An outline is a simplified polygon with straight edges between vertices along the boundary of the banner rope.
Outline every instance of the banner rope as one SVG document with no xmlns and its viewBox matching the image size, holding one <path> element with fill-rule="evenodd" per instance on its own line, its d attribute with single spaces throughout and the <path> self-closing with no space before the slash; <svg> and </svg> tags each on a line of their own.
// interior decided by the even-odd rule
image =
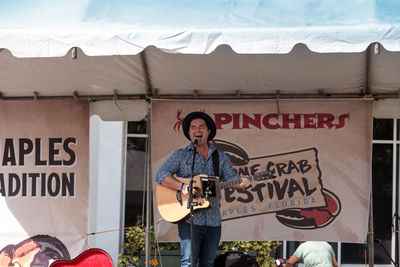
<svg viewBox="0 0 400 267">
<path fill-rule="evenodd" d="M 143 227 L 143 224 L 139 225 L 133 226 L 121 228 L 108 230 L 96 232 L 89 233 L 87 234 L 88 236 L 91 235 L 99 234 L 104 233 L 115 231 L 119 231 L 133 228 L 139 227 Z"/>
</svg>

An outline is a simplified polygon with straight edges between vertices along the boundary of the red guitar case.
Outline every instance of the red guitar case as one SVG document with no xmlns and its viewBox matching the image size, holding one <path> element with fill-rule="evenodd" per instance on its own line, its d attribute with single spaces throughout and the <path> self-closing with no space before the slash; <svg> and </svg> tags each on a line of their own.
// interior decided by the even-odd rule
<svg viewBox="0 0 400 267">
<path fill-rule="evenodd" d="M 93 248 L 85 251 L 72 260 L 61 260 L 53 262 L 50 266 L 51 267 L 107 267 L 113 267 L 113 264 L 110 256 L 103 250 L 95 248 Z"/>
</svg>

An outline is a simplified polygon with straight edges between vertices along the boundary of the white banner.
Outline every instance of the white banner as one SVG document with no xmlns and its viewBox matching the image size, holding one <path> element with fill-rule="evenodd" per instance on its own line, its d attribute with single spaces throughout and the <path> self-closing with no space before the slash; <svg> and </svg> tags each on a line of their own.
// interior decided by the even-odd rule
<svg viewBox="0 0 400 267">
<path fill-rule="evenodd" d="M 0 103 L 0 211 L 1 215 L 0 230 L 0 266 L 7 266 L 12 263 L 18 263 L 22 266 L 49 266 L 54 260 L 63 259 L 71 259 L 87 249 L 89 174 L 89 106 L 87 102 L 69 101 L 42 101 L 38 102 L 26 101 Z"/>
</svg>

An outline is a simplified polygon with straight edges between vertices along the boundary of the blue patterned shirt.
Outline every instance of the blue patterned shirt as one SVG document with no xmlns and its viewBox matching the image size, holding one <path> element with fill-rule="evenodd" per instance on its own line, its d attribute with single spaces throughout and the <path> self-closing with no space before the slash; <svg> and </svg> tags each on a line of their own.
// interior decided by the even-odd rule
<svg viewBox="0 0 400 267">
<path fill-rule="evenodd" d="M 157 183 L 161 184 L 163 180 L 168 176 L 174 176 L 191 179 L 192 171 L 193 152 L 194 146 L 190 143 L 187 147 L 176 150 L 162 165 L 158 171 L 155 179 Z M 221 226 L 220 202 L 220 198 L 208 198 L 212 207 L 207 209 L 200 209 L 195 212 L 193 221 L 195 225 L 216 226 Z M 214 168 L 213 166 L 212 153 L 217 149 L 211 144 L 207 158 L 203 159 L 197 151 L 195 158 L 194 175 L 205 174 L 210 176 L 214 176 Z M 238 177 L 233 168 L 228 156 L 223 152 L 218 150 L 219 160 L 219 177 L 225 181 L 232 180 Z"/>
</svg>

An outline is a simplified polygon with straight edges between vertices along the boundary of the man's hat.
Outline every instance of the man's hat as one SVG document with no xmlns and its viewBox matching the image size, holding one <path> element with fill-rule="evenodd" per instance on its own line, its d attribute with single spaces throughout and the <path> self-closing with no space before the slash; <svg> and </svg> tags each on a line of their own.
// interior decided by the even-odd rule
<svg viewBox="0 0 400 267">
<path fill-rule="evenodd" d="M 206 123 L 207 127 L 210 131 L 210 133 L 208 137 L 208 141 L 210 141 L 215 137 L 216 133 L 216 125 L 214 121 L 210 116 L 203 112 L 192 112 L 185 117 L 183 121 L 183 130 L 184 134 L 189 141 L 190 139 L 189 130 L 191 121 L 198 118 L 203 119 Z"/>
</svg>

